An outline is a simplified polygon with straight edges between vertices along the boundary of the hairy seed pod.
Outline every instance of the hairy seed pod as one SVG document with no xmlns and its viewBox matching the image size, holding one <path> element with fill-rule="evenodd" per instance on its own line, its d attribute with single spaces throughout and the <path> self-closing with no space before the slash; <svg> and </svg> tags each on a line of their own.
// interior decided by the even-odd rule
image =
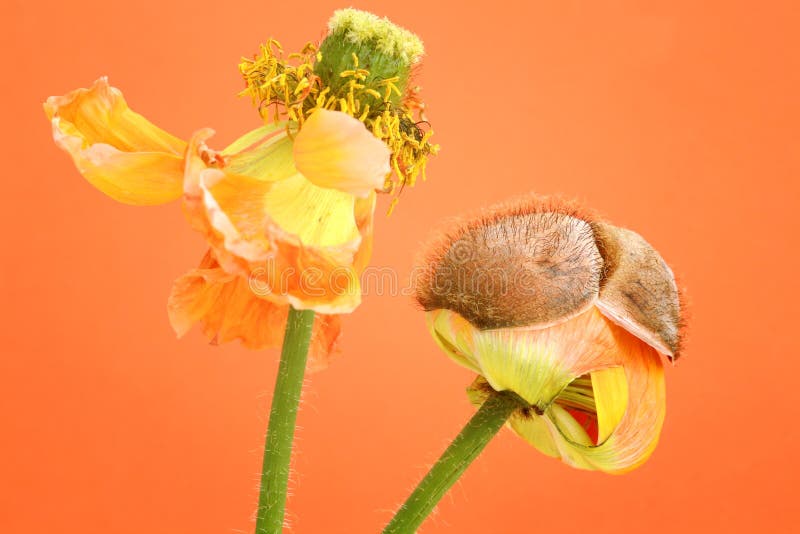
<svg viewBox="0 0 800 534">
<path fill-rule="evenodd" d="M 618 474 L 635 468 L 648 458 L 656 446 L 665 414 L 665 394 L 662 355 L 674 359 L 679 355 L 681 332 L 681 299 L 673 274 L 656 250 L 635 232 L 608 224 L 568 203 L 530 196 L 491 208 L 473 217 L 456 221 L 430 246 L 417 273 L 416 296 L 435 341 L 450 358 L 479 375 L 468 391 L 472 402 L 479 405 L 496 391 L 512 391 L 528 404 L 511 415 L 508 425 L 521 437 L 549 456 L 557 457 L 575 467 Z"/>
<path fill-rule="evenodd" d="M 540 328 L 566 321 L 596 305 L 604 315 L 672 359 L 679 355 L 681 306 L 679 292 L 672 272 L 655 249 L 636 233 L 601 221 L 571 204 L 538 197 L 527 197 L 490 209 L 469 220 L 457 222 L 438 239 L 427 254 L 416 288 L 416 299 L 424 310 L 447 309 L 457 313 L 479 329 L 490 329 L 528 326 Z"/>
</svg>

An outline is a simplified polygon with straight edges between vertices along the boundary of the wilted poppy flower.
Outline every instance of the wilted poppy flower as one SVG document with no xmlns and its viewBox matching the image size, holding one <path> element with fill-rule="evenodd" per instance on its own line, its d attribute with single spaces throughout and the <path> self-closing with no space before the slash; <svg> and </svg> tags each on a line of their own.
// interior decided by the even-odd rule
<svg viewBox="0 0 800 534">
<path fill-rule="evenodd" d="M 409 74 L 424 52 L 418 37 L 368 13 L 345 9 L 333 15 L 327 36 L 319 47 L 312 44 L 285 59 L 276 41 L 262 47 L 260 55 L 239 65 L 247 87 L 267 124 L 249 132 L 219 152 L 208 147 L 211 129 L 201 129 L 186 142 L 168 133 L 129 108 L 121 92 L 101 77 L 92 87 L 49 98 L 44 105 L 57 144 L 70 154 L 79 171 L 96 187 L 118 201 L 136 205 L 155 205 L 182 198 L 187 219 L 205 236 L 210 247 L 199 266 L 177 280 L 169 300 L 169 317 L 180 336 L 199 321 L 207 335 L 219 343 L 239 338 L 252 349 L 278 345 L 289 306 L 329 314 L 316 317 L 313 356 L 324 356 L 332 347 L 339 332 L 338 314 L 352 312 L 360 303 L 359 275 L 370 259 L 376 192 L 391 192 L 398 185 L 411 185 L 424 170 L 427 156 L 437 150 L 418 125 L 421 108 L 415 88 L 408 86 Z"/>
<path fill-rule="evenodd" d="M 457 224 L 429 250 L 417 289 L 417 299 L 426 312 L 428 324 L 437 343 L 452 359 L 480 375 L 469 389 L 471 400 L 480 405 L 493 391 L 512 391 L 525 402 L 509 419 L 510 428 L 541 451 L 576 467 L 619 473 L 637 467 L 649 457 L 657 443 L 665 412 L 665 393 L 662 357 L 678 358 L 680 342 L 681 305 L 674 275 L 656 251 L 636 233 L 601 221 L 566 204 L 529 197 L 490 209 L 482 215 Z"/>
</svg>

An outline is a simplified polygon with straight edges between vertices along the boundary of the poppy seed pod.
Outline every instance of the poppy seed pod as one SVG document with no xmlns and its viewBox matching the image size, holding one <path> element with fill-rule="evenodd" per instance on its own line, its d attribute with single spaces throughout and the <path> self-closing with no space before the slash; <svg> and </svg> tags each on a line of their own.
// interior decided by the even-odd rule
<svg viewBox="0 0 800 534">
<path fill-rule="evenodd" d="M 513 391 L 527 404 L 508 419 L 511 429 L 542 451 L 576 467 L 618 473 L 633 469 L 648 458 L 657 442 L 666 409 L 662 355 L 673 360 L 680 356 L 681 300 L 673 274 L 661 257 L 639 234 L 604 222 L 570 204 L 531 196 L 493 207 L 475 217 L 457 222 L 428 249 L 416 286 L 416 299 L 424 310 L 434 339 L 452 359 L 480 375 L 469 389 L 470 400 L 479 405 L 494 391 Z"/>
</svg>

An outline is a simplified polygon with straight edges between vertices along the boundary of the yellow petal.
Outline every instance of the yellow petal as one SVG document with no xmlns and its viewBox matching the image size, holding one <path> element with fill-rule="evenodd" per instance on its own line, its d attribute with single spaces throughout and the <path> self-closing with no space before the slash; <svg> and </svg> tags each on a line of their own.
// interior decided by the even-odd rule
<svg viewBox="0 0 800 534">
<path fill-rule="evenodd" d="M 71 156 L 77 168 L 91 184 L 118 201 L 136 205 L 151 205 L 164 203 L 179 198 L 182 192 L 183 170 L 183 159 L 186 143 L 157 127 L 128 107 L 120 91 L 109 86 L 106 77 L 96 81 L 90 89 L 79 89 L 62 96 L 48 97 L 43 109 L 51 121 L 54 141 Z"/>
<path fill-rule="evenodd" d="M 296 175 L 290 178 L 276 182 L 264 199 L 266 210 L 274 221 L 287 232 L 297 235 L 305 246 L 318 247 L 357 246 L 360 236 L 355 220 L 354 209 L 355 198 L 350 194 L 335 190 L 317 186 L 301 175 Z"/>
<path fill-rule="evenodd" d="M 371 191 L 383 189 L 386 178 L 390 172 L 389 162 L 391 153 L 388 147 L 367 130 L 363 123 L 342 112 L 320 109 L 311 114 L 296 137 L 294 145 L 294 158 L 297 169 L 310 181 L 320 187 L 337 189 L 361 197 L 367 196 Z"/>
<path fill-rule="evenodd" d="M 628 390 L 625 370 L 621 367 L 615 367 L 592 372 L 591 376 L 592 388 L 594 392 L 598 422 L 598 444 L 606 441 L 622 419 L 628 405 Z"/>
<path fill-rule="evenodd" d="M 221 154 L 226 160 L 226 171 L 231 173 L 244 175 L 267 181 L 276 181 L 298 174 L 294 164 L 293 149 L 293 142 L 286 132 L 286 123 L 280 122 L 261 127 L 246 134 L 224 149 Z"/>
</svg>

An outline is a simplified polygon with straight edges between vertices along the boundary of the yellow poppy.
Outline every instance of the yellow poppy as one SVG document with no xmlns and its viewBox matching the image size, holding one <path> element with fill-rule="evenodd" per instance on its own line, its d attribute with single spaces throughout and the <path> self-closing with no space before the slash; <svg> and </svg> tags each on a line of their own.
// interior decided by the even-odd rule
<svg viewBox="0 0 800 534">
<path fill-rule="evenodd" d="M 218 152 L 207 145 L 214 131 L 203 128 L 186 142 L 166 132 L 129 108 L 121 92 L 101 77 L 91 87 L 48 98 L 44 105 L 56 144 L 67 152 L 81 173 L 93 186 L 122 203 L 153 206 L 182 198 L 185 213 L 191 225 L 205 236 L 210 247 L 199 266 L 177 280 L 169 299 L 169 318 L 179 336 L 199 321 L 208 337 L 220 343 L 240 338 L 247 347 L 258 348 L 278 345 L 289 306 L 318 311 L 311 356 L 320 366 L 334 345 L 340 329 L 337 314 L 350 313 L 361 303 L 359 278 L 371 254 L 376 193 L 393 191 L 396 185 L 411 184 L 424 170 L 427 156 L 437 151 L 417 124 L 420 109 L 414 88 L 407 87 L 408 71 L 422 56 L 421 42 L 414 35 L 370 14 L 348 9 L 335 13 L 325 40 L 285 59 L 275 40 L 262 48 L 262 54 L 239 65 L 248 89 L 267 122 Z"/>
</svg>

